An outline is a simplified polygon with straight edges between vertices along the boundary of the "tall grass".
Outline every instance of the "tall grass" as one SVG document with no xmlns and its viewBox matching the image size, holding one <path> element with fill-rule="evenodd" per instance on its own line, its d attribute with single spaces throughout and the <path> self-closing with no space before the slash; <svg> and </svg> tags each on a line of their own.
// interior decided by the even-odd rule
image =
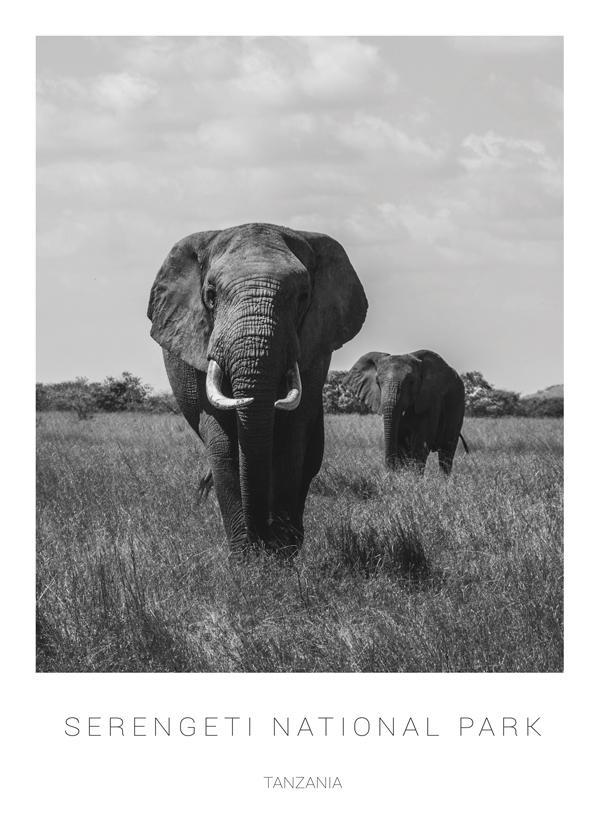
<svg viewBox="0 0 600 840">
<path fill-rule="evenodd" d="M 390 475 L 383 470 L 381 420 L 375 416 L 327 416 L 326 421 L 326 456 L 307 503 L 305 548 L 292 562 L 259 555 L 244 562 L 229 559 L 214 493 L 201 503 L 197 489 L 206 464 L 202 449 L 181 418 L 170 415 L 101 415 L 82 422 L 67 414 L 44 413 L 38 420 L 38 669 L 48 671 L 556 671 L 562 669 L 562 420 L 511 418 L 466 420 L 464 432 L 472 454 L 457 453 L 452 478 L 443 480 L 432 455 L 423 480 L 410 473 Z"/>
</svg>

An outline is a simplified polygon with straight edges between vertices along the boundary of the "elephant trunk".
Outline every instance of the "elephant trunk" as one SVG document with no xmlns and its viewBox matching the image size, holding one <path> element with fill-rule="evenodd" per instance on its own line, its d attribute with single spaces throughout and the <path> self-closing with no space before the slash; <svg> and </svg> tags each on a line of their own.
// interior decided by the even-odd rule
<svg viewBox="0 0 600 840">
<path fill-rule="evenodd" d="M 223 369 L 228 379 L 237 415 L 239 454 L 239 474 L 242 509 L 247 541 L 252 544 L 268 541 L 270 527 L 272 464 L 274 423 L 278 391 L 290 365 L 290 351 L 284 326 L 275 316 L 273 303 L 267 299 L 259 307 L 255 302 L 251 309 L 237 312 L 226 337 L 221 332 L 221 340 L 214 347 L 221 358 L 216 364 Z M 287 395 L 297 405 L 299 394 Z"/>
<path fill-rule="evenodd" d="M 394 469 L 396 465 L 397 437 L 398 418 L 395 411 L 392 409 L 388 411 L 384 411 L 384 441 L 385 463 L 386 467 L 390 469 Z"/>
<path fill-rule="evenodd" d="M 273 403 L 274 389 L 269 389 L 265 394 L 257 395 L 252 405 L 238 410 L 239 469 L 242 506 L 247 539 L 251 543 L 266 542 L 269 536 L 271 501 L 271 470 L 273 443 L 274 413 L 275 411 Z"/>
<path fill-rule="evenodd" d="M 395 387 L 387 390 L 382 401 L 382 410 L 384 425 L 384 442 L 385 464 L 388 469 L 395 469 L 397 465 L 398 447 L 398 435 L 400 419 L 402 412 L 399 406 L 399 390 Z"/>
</svg>

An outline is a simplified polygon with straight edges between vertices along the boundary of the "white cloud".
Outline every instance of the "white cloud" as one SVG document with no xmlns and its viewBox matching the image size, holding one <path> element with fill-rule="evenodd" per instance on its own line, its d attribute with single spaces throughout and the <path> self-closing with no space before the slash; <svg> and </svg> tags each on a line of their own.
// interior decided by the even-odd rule
<svg viewBox="0 0 600 840">
<path fill-rule="evenodd" d="M 538 140 L 504 137 L 491 130 L 482 135 L 470 134 L 462 141 L 462 148 L 468 153 L 461 155 L 459 159 L 462 166 L 472 173 L 480 172 L 484 173 L 503 170 L 507 173 L 519 173 L 520 184 L 535 182 L 543 191 L 554 197 L 562 195 L 562 165 L 548 153 L 545 144 Z M 495 192 L 505 193 L 507 184 L 517 185 L 512 181 L 504 181 L 498 180 Z"/>
<path fill-rule="evenodd" d="M 441 160 L 444 152 L 440 149 L 434 149 L 419 137 L 410 137 L 403 131 L 381 118 L 364 113 L 358 113 L 351 120 L 337 123 L 336 132 L 343 144 L 367 155 L 382 151 L 386 149 L 400 155 L 407 156 L 417 163 L 421 161 L 434 162 Z"/>
<path fill-rule="evenodd" d="M 397 84 L 397 75 L 384 65 L 374 45 L 362 43 L 354 38 L 329 37 L 305 39 L 308 55 L 308 64 L 301 74 L 301 86 L 308 95 L 317 99 L 343 99 L 363 94 L 367 87 L 376 94 L 380 91 L 386 93 L 392 92 Z"/>
<path fill-rule="evenodd" d="M 432 244 L 450 240 L 457 232 L 456 225 L 452 222 L 449 207 L 436 207 L 431 213 L 424 212 L 414 205 L 406 204 L 396 205 L 389 203 L 384 203 L 377 207 L 383 219 L 393 228 L 403 227 L 415 242 Z"/>
<path fill-rule="evenodd" d="M 104 74 L 92 82 L 92 95 L 99 106 L 113 108 L 118 111 L 124 111 L 141 106 L 157 94 L 157 85 L 151 81 L 138 76 L 133 76 L 127 73 Z"/>
<path fill-rule="evenodd" d="M 271 52 L 261 47 L 259 42 L 246 42 L 240 59 L 235 69 L 235 74 L 230 80 L 230 85 L 233 90 L 248 100 L 268 105 L 283 106 L 293 97 L 297 98 L 297 81 L 295 77 L 294 70 L 286 56 Z"/>
<path fill-rule="evenodd" d="M 156 95 L 159 87 L 152 80 L 125 72 L 84 77 L 67 76 L 43 78 L 38 81 L 38 98 L 45 103 L 49 101 L 60 104 L 65 108 L 75 105 L 87 107 L 91 106 L 125 111 L 143 104 Z"/>
<path fill-rule="evenodd" d="M 338 108 L 345 103 L 362 101 L 366 91 L 377 98 L 390 94 L 396 86 L 397 76 L 383 62 L 376 47 L 352 38 L 322 37 L 302 38 L 259 38 L 242 40 L 242 50 L 236 49 L 236 60 L 230 62 L 228 83 L 231 93 L 243 96 L 241 104 L 248 106 L 254 103 L 293 110 L 301 108 L 308 102 L 314 105 L 329 105 Z"/>
<path fill-rule="evenodd" d="M 502 136 L 492 131 L 488 131 L 484 135 L 470 134 L 463 140 L 462 145 L 470 154 L 461 158 L 461 163 L 468 169 L 496 166 L 512 169 L 522 165 L 531 163 L 546 168 L 552 168 L 552 163 L 546 153 L 544 144 L 539 141 Z"/>
</svg>

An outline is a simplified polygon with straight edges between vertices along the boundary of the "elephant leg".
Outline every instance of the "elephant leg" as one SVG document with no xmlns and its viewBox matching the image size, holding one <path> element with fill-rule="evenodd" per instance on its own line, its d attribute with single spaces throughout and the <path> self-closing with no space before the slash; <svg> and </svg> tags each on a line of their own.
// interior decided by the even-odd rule
<svg viewBox="0 0 600 840">
<path fill-rule="evenodd" d="M 430 449 L 424 436 L 422 430 L 418 430 L 412 437 L 410 445 L 410 467 L 419 475 L 423 475 L 425 471 L 427 459 L 430 453 Z"/>
<path fill-rule="evenodd" d="M 413 462 L 412 439 L 412 433 L 410 428 L 403 424 L 399 424 L 396 443 L 396 449 L 393 454 L 392 463 L 392 469 L 406 469 L 411 467 Z"/>
<path fill-rule="evenodd" d="M 429 411 L 420 416 L 420 422 L 413 435 L 412 441 L 413 457 L 413 461 L 418 474 L 423 475 L 425 471 L 427 460 L 432 449 L 436 450 L 435 440 L 439 440 L 439 430 L 442 418 L 440 405 L 436 401 Z"/>
<path fill-rule="evenodd" d="M 392 470 L 405 469 L 409 467 L 411 462 L 411 454 L 410 449 L 406 443 L 404 442 L 399 443 L 395 454 L 386 465 Z"/>
<path fill-rule="evenodd" d="M 442 473 L 447 476 L 451 473 L 453 461 L 458 444 L 464 411 L 464 406 L 460 401 L 458 407 L 450 402 L 445 405 L 441 415 L 437 438 L 440 442 L 438 446 L 438 454 L 439 466 Z"/>
<path fill-rule="evenodd" d="M 438 459 L 441 472 L 446 476 L 450 475 L 452 469 L 453 461 L 458 442 L 458 440 L 454 442 L 440 446 L 438 454 Z"/>
<path fill-rule="evenodd" d="M 318 402 L 310 398 L 310 392 L 305 388 L 305 404 L 304 411 L 300 407 L 296 412 L 277 418 L 274 452 L 273 497 L 272 506 L 273 516 L 272 531 L 274 541 L 281 546 L 287 546 L 293 551 L 301 547 L 304 535 L 303 518 L 305 503 L 311 481 L 318 472 L 322 462 L 324 447 L 323 409 L 319 389 Z"/>
<path fill-rule="evenodd" d="M 205 375 L 164 349 L 163 354 L 168 377 L 175 397 L 184 417 L 205 445 L 210 466 L 200 481 L 198 489 L 200 502 L 207 497 L 212 485 L 215 489 L 228 541 L 231 548 L 243 545 L 246 539 L 240 500 L 237 431 L 234 413 L 215 412 L 206 399 Z"/>
<path fill-rule="evenodd" d="M 403 460 L 401 452 L 395 452 L 393 453 L 386 453 L 385 458 L 385 466 L 387 470 L 392 471 L 396 471 L 398 467 L 403 465 Z"/>
<path fill-rule="evenodd" d="M 416 470 L 419 475 L 423 475 L 425 471 L 427 459 L 429 455 L 429 448 L 427 444 L 423 444 L 416 453 L 415 451 L 413 462 Z"/>
<path fill-rule="evenodd" d="M 303 514 L 306 499 L 312 479 L 317 475 L 321 467 L 324 453 L 324 414 L 322 405 L 321 403 L 318 416 L 313 426 L 309 431 L 304 462 L 300 498 L 301 508 L 300 513 Z"/>
<path fill-rule="evenodd" d="M 395 469 L 414 470 L 419 469 L 419 450 L 415 431 L 410 427 L 405 425 L 401 425 L 398 431 L 395 458 Z"/>
<path fill-rule="evenodd" d="M 273 542 L 280 546 L 289 546 L 292 550 L 299 549 L 303 541 L 303 513 L 304 503 L 303 492 L 304 488 L 303 475 L 305 444 L 305 431 L 302 425 L 289 416 L 282 417 L 276 428 L 273 467 L 272 524 L 271 530 Z"/>
<path fill-rule="evenodd" d="M 203 423 L 203 437 L 206 442 L 207 451 L 212 477 L 225 531 L 230 548 L 234 551 L 242 550 L 247 545 L 247 537 L 241 497 L 239 474 L 239 456 L 235 412 L 230 412 L 226 414 L 222 412 L 217 415 L 205 415 Z"/>
</svg>

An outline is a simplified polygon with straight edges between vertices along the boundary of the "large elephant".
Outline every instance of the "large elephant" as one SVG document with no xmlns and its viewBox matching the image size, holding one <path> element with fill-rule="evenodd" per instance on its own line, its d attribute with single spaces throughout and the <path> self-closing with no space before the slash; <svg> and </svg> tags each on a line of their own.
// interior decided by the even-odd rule
<svg viewBox="0 0 600 840">
<path fill-rule="evenodd" d="M 424 469 L 430 451 L 437 451 L 441 470 L 446 474 L 450 474 L 459 436 L 468 450 L 461 432 L 465 408 L 465 390 L 461 377 L 435 351 L 421 350 L 410 354 L 395 355 L 379 352 L 370 352 L 361 357 L 344 378 L 344 382 L 372 411 L 383 415 L 384 429 L 385 463 L 388 468 L 395 469 L 399 466 L 415 465 L 421 473 Z"/>
<path fill-rule="evenodd" d="M 223 230 L 194 233 L 175 244 L 159 271 L 151 291 L 148 314 L 152 322 L 151 336 L 162 346 L 167 373 L 176 399 L 185 418 L 205 444 L 229 546 L 236 551 L 251 545 L 299 548 L 303 538 L 303 510 L 310 483 L 321 467 L 324 442 L 322 392 L 332 352 L 357 334 L 365 319 L 367 303 L 363 288 L 342 246 L 328 235 L 294 230 L 270 224 L 252 223 Z"/>
</svg>

